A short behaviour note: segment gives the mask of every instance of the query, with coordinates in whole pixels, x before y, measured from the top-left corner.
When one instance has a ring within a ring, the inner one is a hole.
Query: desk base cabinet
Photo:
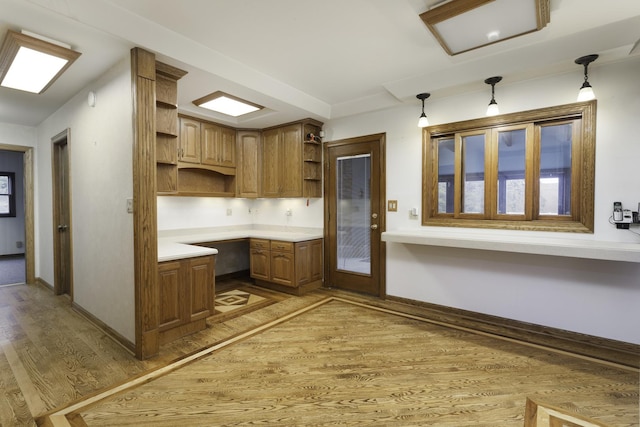
[[[250,265],[251,277],[255,280],[256,284],[277,290],[298,295],[322,286],[322,239],[297,242],[290,242],[262,239],[250,239]]]
[[[158,308],[160,339],[160,344],[164,344],[186,335],[193,333],[206,328],[206,318],[213,314],[215,290],[214,276],[215,262],[214,255],[163,262],[158,264],[159,307]]]

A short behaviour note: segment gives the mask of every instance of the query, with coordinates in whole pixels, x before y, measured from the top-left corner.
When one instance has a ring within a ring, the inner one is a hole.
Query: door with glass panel
[[[381,234],[385,227],[384,204],[384,134],[369,136],[327,143],[325,155],[326,168],[325,191],[325,261],[326,265],[325,286],[337,288],[379,296],[384,295],[384,252]]]

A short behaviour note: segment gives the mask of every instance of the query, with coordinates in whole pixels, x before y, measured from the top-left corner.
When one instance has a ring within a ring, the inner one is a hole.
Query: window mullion
[[[539,208],[539,186],[540,178],[539,174],[540,168],[540,134],[539,127],[529,124],[526,128],[526,148],[525,179],[525,220],[529,220],[537,219]]]
[[[497,148],[498,140],[498,133],[494,130],[488,130],[486,137],[486,151],[485,174],[485,187],[486,191],[485,200],[486,200],[485,207],[487,218],[492,219],[496,219],[498,211],[497,207],[498,203],[497,197],[499,193],[498,188],[498,152]]]
[[[462,184],[463,166],[462,168],[463,151],[462,136],[456,132],[454,142],[455,165],[454,178],[454,217],[459,218],[461,214],[463,193]]]

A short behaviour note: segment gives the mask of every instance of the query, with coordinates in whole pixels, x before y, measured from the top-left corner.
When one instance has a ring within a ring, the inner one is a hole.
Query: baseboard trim
[[[43,279],[39,277],[36,277],[35,282],[35,284],[40,285],[47,288],[52,291],[54,290],[53,286]]]
[[[386,296],[386,301],[391,301],[418,308],[423,316],[446,323],[508,338],[515,339],[532,344],[542,345],[559,350],[635,368],[640,368],[640,345],[549,327],[514,320],[430,303],[393,296]]]
[[[133,355],[135,355],[135,344],[130,341],[113,329],[90,313],[82,307],[75,302],[71,303],[72,308],[89,321],[101,330],[108,336],[116,342],[122,346]]]

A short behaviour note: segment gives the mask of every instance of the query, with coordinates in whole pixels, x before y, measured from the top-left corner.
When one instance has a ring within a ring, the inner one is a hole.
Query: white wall
[[[504,252],[457,249],[388,243],[387,248],[387,291],[390,295],[438,304],[614,339],[640,344],[640,311],[637,306],[640,296],[640,264],[517,254]],[[638,172],[640,155],[640,91],[640,56],[624,62],[590,67],[590,81],[598,97],[597,121],[595,204],[595,233],[586,235],[529,232],[539,236],[546,236],[640,243],[640,236],[616,228],[608,223],[613,201],[621,201],[625,207],[636,210],[640,199]],[[387,230],[421,230],[420,219],[411,219],[408,214],[410,207],[421,207],[421,132],[416,126],[421,107],[416,100],[399,107],[354,117],[332,120],[325,124],[326,141],[386,132],[387,199],[398,199],[398,213],[387,213]],[[518,83],[510,83],[508,75],[496,88],[496,98],[503,114],[575,102],[577,91],[582,81],[580,70],[576,72]],[[487,90],[439,99],[436,94],[426,102],[425,110],[432,125],[483,117],[491,93]],[[474,230],[474,233],[496,234],[504,231]],[[465,229],[449,229],[451,233],[465,233]],[[430,89],[425,81],[425,92]]]
[[[321,228],[323,224],[323,204],[322,199],[310,199],[307,206],[307,199],[254,199],[202,197],[185,197],[159,196],[158,201],[158,230],[165,230],[243,225],[264,225],[290,227],[316,227]],[[287,209],[291,209],[292,216],[285,215]],[[227,209],[231,209],[231,215],[227,215]]]
[[[128,55],[103,76],[75,96],[64,106],[38,126],[38,139],[37,160],[39,165],[36,183],[39,189],[36,195],[40,245],[37,253],[41,266],[37,274],[49,283],[53,284],[53,259],[51,161],[51,138],[65,129],[70,128],[69,148],[71,176],[73,279],[74,302],[112,328],[131,342],[135,342],[133,243],[133,217],[126,212],[126,199],[133,196],[132,150],[133,138],[130,61]],[[87,95],[90,89],[98,95],[96,105],[93,109],[87,105]]]
[[[15,151],[0,150],[0,172],[14,172],[15,178],[13,192],[15,196],[15,217],[0,217],[0,255],[5,255],[24,254],[25,250],[25,239],[24,184],[24,176],[23,153]]]

